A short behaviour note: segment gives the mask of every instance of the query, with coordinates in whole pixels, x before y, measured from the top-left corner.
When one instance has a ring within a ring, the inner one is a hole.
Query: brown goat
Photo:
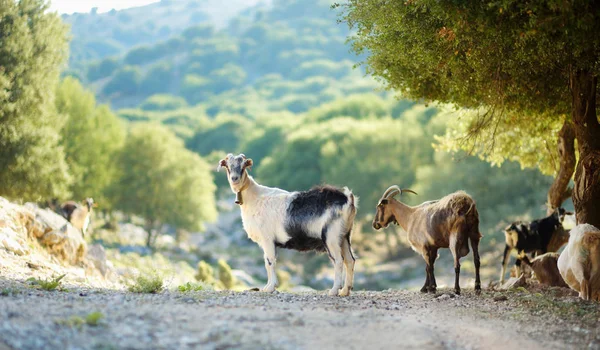
[[[522,261],[533,270],[536,278],[542,285],[551,286],[568,287],[568,286],[563,279],[560,274],[557,263],[559,257],[559,253],[547,253],[536,257],[531,262],[525,253],[521,258]]]
[[[81,202],[85,205],[82,205],[73,201],[68,201],[62,204],[61,207],[63,215],[73,226],[81,231],[84,237],[86,233],[89,226],[92,208],[97,206],[92,198],[87,198]]]
[[[420,292],[435,292],[437,287],[434,274],[434,265],[439,248],[449,248],[454,258],[455,276],[455,293],[460,294],[459,276],[460,272],[460,258],[466,256],[469,252],[469,240],[473,251],[476,274],[475,289],[478,294],[481,290],[480,273],[480,259],[478,249],[478,245],[482,236],[479,231],[479,216],[473,199],[463,191],[459,191],[444,197],[439,200],[426,202],[414,207],[409,206],[393,198],[395,196],[404,192],[417,193],[407,189],[401,189],[397,186],[391,186],[385,192],[379,202],[373,223],[373,229],[378,230],[386,227],[391,223],[399,224],[407,233],[409,243],[414,250],[422,255],[426,263],[426,281]]]

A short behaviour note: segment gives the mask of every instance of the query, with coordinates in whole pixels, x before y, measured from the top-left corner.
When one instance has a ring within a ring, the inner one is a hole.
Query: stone
[[[527,284],[526,280],[526,276],[523,274],[519,277],[512,277],[507,280],[499,289],[506,290],[521,287],[525,287]]]
[[[94,244],[88,247],[86,256],[89,262],[91,262],[97,270],[99,270],[102,275],[106,277],[109,267],[107,263],[107,259],[105,250],[103,246],[99,244]]]

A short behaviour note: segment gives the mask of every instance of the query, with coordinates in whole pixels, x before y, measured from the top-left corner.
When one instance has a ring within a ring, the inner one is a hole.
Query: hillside
[[[251,7],[260,6],[268,6],[271,0],[232,0],[225,2],[213,0],[163,0],[153,4],[105,13],[97,13],[93,10],[89,13],[78,13],[62,16],[63,20],[70,25],[72,34],[70,68],[75,69],[82,67],[89,61],[102,59],[108,56],[121,55],[132,47],[147,44],[152,44],[179,34],[188,27],[202,23],[208,23],[218,28],[226,27],[231,19]]]

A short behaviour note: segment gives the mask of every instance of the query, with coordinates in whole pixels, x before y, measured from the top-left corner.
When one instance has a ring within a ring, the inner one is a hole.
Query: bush
[[[164,288],[164,283],[162,277],[155,273],[148,275],[140,275],[132,281],[128,287],[128,291],[135,293],[148,293],[153,294],[160,293]]]
[[[212,290],[212,287],[206,284],[202,283],[194,283],[188,282],[184,284],[177,287],[177,290],[182,293],[193,292],[208,290]]]
[[[232,289],[236,283],[235,277],[233,275],[230,267],[227,263],[227,262],[221,259],[219,259],[218,263],[219,279],[220,281],[223,285],[225,289]]]
[[[49,280],[45,280],[33,278],[28,279],[29,282],[33,285],[39,286],[42,289],[48,291],[52,291],[56,289],[61,286],[61,280],[67,275],[65,274]]]
[[[195,277],[199,281],[201,281],[209,284],[214,282],[214,271],[212,267],[207,263],[204,261],[200,261],[198,264],[198,271]]]

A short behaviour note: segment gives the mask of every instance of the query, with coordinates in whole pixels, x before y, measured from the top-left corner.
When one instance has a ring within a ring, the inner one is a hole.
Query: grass
[[[92,327],[96,327],[101,324],[100,320],[105,316],[100,312],[95,311],[89,314],[84,318],[76,315],[72,316],[67,319],[60,319],[56,321],[57,324],[62,325],[73,328],[81,329],[85,325]]]
[[[129,292],[137,293],[156,294],[161,292],[164,288],[164,283],[163,278],[156,273],[145,275],[140,275],[131,281],[128,287]]]
[[[209,290],[213,289],[204,284],[200,283],[194,283],[188,282],[184,284],[177,287],[177,290],[182,293],[193,292],[208,290]]]
[[[21,291],[15,288],[5,288],[0,291],[0,296],[10,296],[17,295],[21,293]]]
[[[600,306],[597,302],[585,301],[575,297],[565,298],[559,291],[553,290],[531,292],[518,290],[512,293],[515,300],[531,314],[537,316],[554,315],[566,321],[575,322],[591,327],[595,327],[600,316]]]
[[[64,274],[57,277],[53,278],[49,280],[45,280],[34,278],[32,277],[27,280],[31,285],[38,286],[42,289],[48,291],[53,291],[60,287],[61,287],[61,281],[66,275],[67,274]],[[63,290],[64,289],[60,288],[59,290]]]

